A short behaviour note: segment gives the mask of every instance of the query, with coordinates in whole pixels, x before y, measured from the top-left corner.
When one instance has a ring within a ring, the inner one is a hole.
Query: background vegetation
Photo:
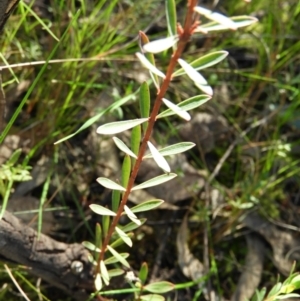
[[[131,253],[132,266],[138,269],[143,261],[147,261],[155,279],[159,274],[175,283],[185,283],[189,281],[182,273],[177,263],[175,239],[186,209],[191,210],[189,247],[198,260],[210,263],[211,283],[220,295],[229,299],[235,288],[246,254],[245,236],[250,230],[241,223],[241,216],[250,209],[256,210],[267,219],[299,231],[299,178],[300,84],[299,34],[300,4],[293,0],[254,0],[250,1],[215,1],[217,10],[227,15],[252,15],[260,20],[256,25],[236,32],[216,33],[195,37],[184,52],[186,60],[200,56],[212,50],[227,50],[230,54],[224,62],[206,70],[204,74],[216,92],[213,99],[198,110],[222,119],[221,128],[207,125],[211,133],[207,138],[198,137],[197,151],[189,153],[188,162],[206,177],[222,196],[223,201],[214,207],[200,189],[186,199],[180,199],[176,205],[181,209],[174,211],[158,211],[136,236],[135,248]],[[54,146],[54,142],[74,132],[87,120],[120,99],[126,104],[96,122],[96,126],[111,118],[137,117],[135,92],[147,75],[133,55],[138,50],[137,33],[142,29],[153,39],[166,36],[164,2],[156,0],[134,1],[55,1],[22,2],[10,19],[1,38],[1,51],[3,87],[7,95],[8,125],[2,137],[16,135],[20,139],[17,146],[23,148],[19,162],[23,167],[34,166],[43,158],[48,162],[44,179],[28,193],[40,199],[45,208],[56,208],[57,229],[51,234],[67,242],[92,240],[95,218],[87,208],[90,203],[105,203],[108,193],[94,181],[106,167],[100,159],[101,155],[89,138],[94,127],[87,128],[66,142]],[[176,118],[173,123],[160,123],[155,139],[160,146],[179,135]],[[39,292],[39,286],[20,268],[15,268],[14,274],[28,296],[34,300]],[[171,86],[170,96],[174,101],[198,94],[187,80],[176,81]],[[279,272],[271,260],[266,259],[260,285],[269,287],[275,283]],[[16,300],[16,292],[3,268],[0,295],[7,300]],[[203,289],[195,287],[176,292],[181,300],[197,300]],[[177,1],[179,16],[184,15],[186,1]],[[169,57],[162,55],[160,62],[162,67]],[[47,295],[47,286],[42,284],[41,291]],[[221,167],[215,177],[211,177],[216,167]],[[161,254],[160,263],[157,267],[157,254]],[[271,247],[266,245],[267,252],[271,252]],[[154,274],[153,268],[159,268]]]

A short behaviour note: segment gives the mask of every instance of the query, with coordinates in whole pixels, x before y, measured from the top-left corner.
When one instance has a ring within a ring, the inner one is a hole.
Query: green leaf
[[[204,104],[209,100],[211,99],[211,97],[207,95],[198,95],[200,96],[195,96],[191,98],[185,100],[178,104],[177,106],[181,108],[185,111],[188,111],[198,107]],[[175,114],[172,110],[168,109],[168,110],[161,112],[156,118],[156,119],[170,116]]]
[[[228,18],[221,14],[213,12],[210,10],[199,6],[195,6],[197,7],[194,7],[194,11],[201,15],[205,16],[206,18],[219,23],[228,28],[226,29],[230,29],[235,30],[238,28],[234,25],[236,24],[229,18]]]
[[[149,87],[147,83],[145,82],[141,84],[140,91],[139,100],[141,116],[142,118],[146,118],[150,116],[150,96]],[[148,122],[142,124],[143,130],[145,132],[147,128],[148,124]]]
[[[131,222],[126,225],[122,227],[122,230],[125,232],[129,232],[134,230],[138,228],[140,225],[135,224],[137,223]],[[142,226],[146,221],[146,218],[143,218],[141,219],[140,220]]]
[[[130,247],[132,247],[132,241],[127,234],[120,229],[121,228],[116,227],[115,229],[118,234],[123,241]]]
[[[160,282],[152,283],[145,286],[144,287],[145,290],[151,292],[151,293],[155,293],[160,294],[168,292],[174,289],[174,284],[171,283],[166,281],[162,281]]]
[[[120,191],[118,190],[113,190],[112,195],[112,209],[114,212],[118,212],[117,211],[119,207],[120,201]]]
[[[148,118],[141,118],[139,119],[129,120],[114,122],[102,125],[103,126],[98,127],[97,132],[99,134],[111,135],[123,132],[134,127],[147,121],[148,121]]]
[[[280,291],[282,286],[282,282],[281,284],[280,282],[276,284],[271,290],[268,295],[268,297],[271,297],[277,295]]]
[[[105,260],[104,261],[106,265],[113,264],[119,262],[119,260],[114,256],[111,257]],[[124,259],[129,257],[129,253],[120,253],[118,254],[124,258]]]
[[[140,31],[139,34],[140,37],[142,42],[141,44],[143,45],[149,43],[149,40],[147,36],[144,32]],[[159,89],[159,81],[158,76],[150,71],[150,75],[157,89]],[[154,55],[151,53],[145,53],[145,55],[146,57],[153,66],[156,66],[155,61]]]
[[[101,260],[100,263],[100,269],[101,275],[103,280],[106,285],[109,285],[109,279],[110,281],[109,275],[107,269],[103,260]]]
[[[110,217],[107,215],[103,215],[102,218],[102,225],[103,233],[103,237],[106,237],[107,235],[110,223]]]
[[[140,226],[141,224],[141,222],[136,216],[130,209],[126,204],[124,207],[125,214],[129,217],[128,218],[135,223]]]
[[[165,171],[165,172],[170,173],[171,170],[169,165],[165,158],[164,158],[150,141],[147,142],[150,151],[154,160],[159,167]]]
[[[35,10],[34,10],[25,2],[20,2],[20,6],[21,5],[31,14],[28,14],[32,16],[36,19],[43,29],[43,31],[47,31],[55,40],[59,42],[60,40],[60,38],[56,37],[55,34],[51,31],[50,27],[53,24],[50,22],[49,21],[48,25],[42,20],[36,12],[35,14]],[[16,1],[14,2],[10,2],[12,3],[17,3]],[[8,3],[10,3],[9,2],[5,2]],[[7,12],[6,13],[7,15]]]
[[[107,178],[103,177],[98,177],[96,181],[103,186],[109,189],[115,190],[126,191],[126,189],[120,185]]]
[[[191,66],[196,70],[198,71],[212,66],[220,62],[225,59],[228,55],[228,52],[226,51],[216,51],[203,56],[197,59],[190,63],[190,67]],[[172,76],[173,77],[179,76],[185,74],[185,72],[183,68],[180,68],[180,69],[173,73]]]
[[[161,205],[164,201],[159,199],[155,199],[153,200],[149,200],[135,206],[131,208],[131,210],[133,213],[142,212],[148,211],[153,209],[156,208]]]
[[[118,276],[119,276],[125,273],[125,271],[121,269],[111,269],[113,270],[109,270],[108,273],[110,278],[112,278]]]
[[[83,241],[82,244],[84,247],[93,252],[101,252],[101,251],[97,246],[92,243],[88,241]]]
[[[157,151],[163,156],[169,156],[185,152],[195,146],[195,144],[191,142],[179,142],[181,143],[174,144],[163,148]],[[153,158],[151,154],[148,154],[143,157],[143,159]]]
[[[96,204],[92,204],[89,206],[91,210],[97,214],[101,215],[116,216],[116,213],[100,205]]]
[[[11,166],[15,165],[19,158],[22,152],[22,149],[20,148],[16,150],[15,150],[7,162],[5,162],[5,165],[10,166]]]
[[[152,65],[146,57],[141,53],[137,52],[136,55],[137,57],[140,61],[143,66],[150,71],[156,75],[160,77],[165,78],[165,74],[163,73],[159,70],[153,65]]]
[[[187,121],[189,121],[191,118],[190,114],[185,111],[181,108],[174,104],[170,101],[164,98],[162,100],[167,107],[180,117]]]
[[[237,29],[238,28],[248,26],[258,22],[258,19],[254,17],[246,16],[236,16],[234,17],[230,17],[230,18],[234,23]],[[195,32],[206,32],[226,30],[228,29],[226,25],[225,26],[217,22],[211,22],[204,24],[196,28]]]
[[[168,173],[170,174],[166,174],[158,176],[147,181],[132,188],[132,191],[135,190],[147,188],[159,185],[166,182],[171,180],[175,178],[177,175],[173,173]]]
[[[138,158],[137,157],[127,146],[122,140],[116,137],[113,137],[113,139],[117,147],[126,154],[134,158]]]
[[[148,276],[148,266],[146,262],[143,262],[139,272],[138,278],[141,280],[142,284],[145,284],[146,281]]]
[[[119,253],[110,246],[108,245],[107,247],[108,249],[115,258],[122,264],[128,268],[130,268],[130,266],[126,259],[122,257]]]
[[[139,125],[132,129],[131,136],[131,148],[135,155],[138,155],[140,149],[141,137],[141,126]]]
[[[139,297],[140,300],[147,301],[163,301],[166,299],[163,296],[155,294],[149,294],[147,295],[143,295]]]
[[[290,283],[296,286],[297,290],[298,289],[300,288],[300,276],[299,274],[295,274]]]
[[[194,83],[202,92],[206,93],[211,96],[213,95],[213,91],[211,87],[207,85],[203,85],[199,83],[195,82]]]
[[[121,245],[123,245],[125,243],[123,239],[119,238],[118,237],[115,241],[110,244],[114,249]],[[133,233],[127,233],[127,235],[131,238],[133,237]]]
[[[257,301],[263,301],[266,293],[266,288],[262,288],[264,289],[261,289],[261,291],[257,291],[257,289],[255,294],[256,295]]]
[[[166,15],[168,31],[169,36],[175,36],[177,33],[177,22],[176,5],[175,0],[166,0]]]
[[[99,223],[96,223],[95,230],[95,247],[96,245],[99,249],[99,252],[102,247],[102,231],[101,227]],[[98,254],[95,256],[98,257]]]
[[[139,90],[138,90],[133,93],[115,102],[98,114],[92,117],[85,122],[78,130],[71,134],[61,139],[54,143],[54,144],[58,144],[69,139],[73,137],[82,131],[89,127],[97,121],[103,116],[106,114],[111,112],[117,109],[126,103],[133,99],[135,99],[135,95],[137,94]]]
[[[178,62],[184,70],[185,72],[195,84],[198,87],[205,93],[211,96],[213,95],[213,93],[212,89],[208,84],[205,78],[198,72],[189,64],[183,60],[182,59],[178,59]]]
[[[130,176],[131,170],[131,160],[129,156],[127,155],[125,155],[123,162],[122,169],[122,173],[121,177],[122,185],[123,187],[127,187]]]
[[[95,282],[93,283],[95,283],[95,287],[97,291],[101,291],[101,290],[103,286],[102,287],[102,282],[101,275],[98,273],[97,273],[95,278]]]
[[[176,44],[178,40],[179,39],[177,35],[176,35],[153,41],[148,43],[143,46],[143,50],[147,52],[154,53],[154,54],[162,52],[170,48]]]
[[[300,295],[295,293],[291,293],[289,294],[281,295],[276,297],[276,300],[280,300],[292,298],[296,298],[300,296]]]

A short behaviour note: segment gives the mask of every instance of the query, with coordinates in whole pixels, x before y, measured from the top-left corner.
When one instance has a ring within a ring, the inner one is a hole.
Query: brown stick
[[[34,275],[40,277],[56,287],[60,288],[78,300],[86,300],[88,296],[85,289],[93,290],[93,267],[88,258],[89,253],[81,244],[67,244],[53,240],[53,239],[43,234],[38,237],[38,233],[31,228],[25,225],[16,217],[6,211],[0,223],[0,256],[5,260],[18,264],[24,265],[30,268],[29,272]]]

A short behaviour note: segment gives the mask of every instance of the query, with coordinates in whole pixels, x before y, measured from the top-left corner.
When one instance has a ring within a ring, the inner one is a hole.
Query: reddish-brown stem
[[[101,253],[99,257],[97,266],[96,273],[100,273],[100,261],[104,260],[105,251],[108,245],[112,235],[117,225],[128,199],[130,193],[133,186],[141,164],[144,155],[147,147],[147,143],[149,140],[162,102],[162,98],[163,98],[167,90],[172,79],[172,75],[174,71],[177,61],[180,57],[183,51],[193,32],[194,25],[193,22],[193,10],[197,3],[197,0],[188,0],[188,10],[186,16],[183,32],[179,32],[179,40],[176,51],[172,55],[167,71],[166,76],[162,83],[155,100],[153,108],[148,121],[148,126],[141,144],[139,152],[134,166],[131,173],[129,181],[117,212],[111,224],[107,234],[102,245]]]

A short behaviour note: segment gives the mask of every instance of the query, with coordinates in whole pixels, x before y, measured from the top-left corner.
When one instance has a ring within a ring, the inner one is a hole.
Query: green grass
[[[9,67],[2,72],[4,90],[8,93],[14,90],[18,82],[29,80],[30,85],[0,138],[0,144],[10,132],[31,137],[27,152],[19,163],[32,167],[42,154],[47,154],[56,165],[63,161],[72,166],[66,153],[72,146],[71,140],[54,146],[53,143],[74,133],[84,125],[84,129],[98,123],[108,114],[134,116],[135,94],[139,86],[135,79],[142,68],[138,69],[133,53],[138,50],[137,33],[156,20],[160,21],[164,14],[158,1],[103,1],[64,1],[54,0],[51,5],[51,19],[38,17],[31,7],[21,3],[9,20],[1,39],[1,59],[4,65],[23,64],[19,67]],[[248,130],[225,161],[213,184],[217,187],[226,187],[225,197],[227,205],[220,213],[225,224],[234,231],[238,218],[247,208],[254,206],[268,216],[279,219],[281,204],[284,200],[284,187],[286,179],[295,178],[299,186],[299,154],[291,154],[290,148],[300,143],[295,133],[299,130],[300,97],[299,56],[300,48],[298,27],[300,15],[300,4],[292,0],[252,0],[248,5],[243,1],[229,0],[221,10],[231,16],[242,14],[257,14],[260,20],[258,24],[247,29],[235,32],[212,34],[206,39],[195,38],[185,53],[187,60],[203,55],[208,51],[241,49],[242,60],[235,62],[233,56],[214,68],[207,69],[203,74],[213,83],[216,93],[214,99],[199,110],[211,112],[217,111],[226,118],[230,128],[231,136],[237,137]],[[203,208],[203,202],[196,198],[194,212],[196,216],[206,214],[211,224],[209,229],[210,247],[217,251],[209,253],[213,273],[223,280],[222,269],[216,259],[219,255],[217,249],[225,233],[214,230],[218,220],[211,220],[210,208]],[[192,154],[191,163],[199,169],[207,169],[210,173],[234,139],[229,139],[223,143],[217,144],[211,155]],[[199,93],[185,80],[172,82],[170,97],[174,101],[179,101]],[[165,143],[168,137],[177,135],[176,119],[172,123],[160,124],[163,135],[155,134],[156,140]],[[238,252],[238,248],[226,246],[226,275],[237,272],[237,266],[229,252]],[[42,186],[39,222],[41,228],[43,203],[49,196],[49,180]],[[85,221],[85,212],[75,193],[72,198],[81,220]],[[26,286],[27,276],[21,277],[18,270],[15,274],[26,292],[32,293],[34,286]],[[64,175],[74,182],[78,181],[80,170],[70,170],[70,175]],[[111,101],[109,109],[103,103],[101,97],[103,92],[109,94]],[[57,177],[60,182],[59,171],[55,168],[49,170],[48,179]],[[84,222],[85,235],[92,236],[94,231]],[[1,296],[7,300],[13,300],[6,290],[1,290]],[[73,233],[72,240],[81,241],[81,234]],[[161,29],[152,38],[165,36],[165,32]],[[214,284],[222,290],[222,282],[214,278]],[[258,152],[257,156],[247,151],[251,148]],[[229,95],[224,94],[221,88],[225,85]],[[202,248],[196,249],[202,261]],[[39,61],[43,62],[35,66],[29,64]],[[190,281],[179,288],[191,286]],[[167,57],[162,55],[162,62],[167,62]],[[254,125],[265,117],[267,121]],[[185,8],[184,1],[177,1]],[[80,138],[75,134],[73,142]],[[23,117],[25,111],[30,118]],[[194,285],[195,295],[199,293]],[[200,236],[197,243],[202,244]],[[5,278],[8,285],[13,285]]]

